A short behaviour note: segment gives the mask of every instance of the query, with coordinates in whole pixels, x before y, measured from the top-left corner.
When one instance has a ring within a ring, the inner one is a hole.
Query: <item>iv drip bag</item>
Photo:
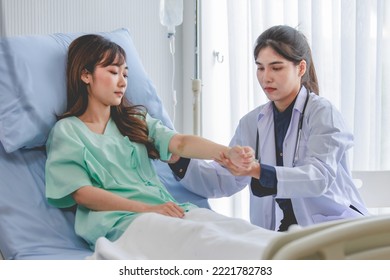
[[[175,34],[175,26],[177,26],[181,24],[183,20],[183,0],[160,0],[160,23],[168,28],[168,34],[173,35],[171,34]]]

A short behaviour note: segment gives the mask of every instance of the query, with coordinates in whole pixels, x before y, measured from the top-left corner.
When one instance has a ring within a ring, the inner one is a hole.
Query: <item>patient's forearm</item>
[[[221,160],[222,156],[228,158],[233,164],[242,168],[249,168],[252,163],[254,159],[254,152],[252,148],[247,146],[243,147],[240,146],[228,147],[218,144],[207,139],[192,135],[185,135],[177,134],[173,136],[169,144],[169,150],[174,154],[179,155],[186,158],[209,159]]]
[[[73,193],[73,197],[78,204],[88,208],[92,210],[99,211],[124,211],[140,213],[145,212],[153,212],[168,216],[180,218],[184,217],[184,210],[180,206],[173,202],[167,202],[162,204],[156,205],[152,205],[133,200],[128,199],[99,188],[91,186],[84,186],[79,189]]]
[[[99,211],[119,211],[142,212],[147,212],[149,205],[135,200],[130,200],[115,194],[99,188],[92,186],[84,186],[79,189],[73,193],[73,197],[77,204],[82,205],[92,210]]]
[[[172,153],[188,158],[211,159],[220,158],[220,152],[227,153],[230,148],[213,142],[209,140],[197,136],[191,135],[184,135],[178,134],[173,136],[169,144],[169,149]]]

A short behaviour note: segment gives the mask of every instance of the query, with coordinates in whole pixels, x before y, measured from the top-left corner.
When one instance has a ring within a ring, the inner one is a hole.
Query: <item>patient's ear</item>
[[[90,82],[90,73],[87,69],[83,69],[81,75],[81,79],[84,83],[88,85]]]

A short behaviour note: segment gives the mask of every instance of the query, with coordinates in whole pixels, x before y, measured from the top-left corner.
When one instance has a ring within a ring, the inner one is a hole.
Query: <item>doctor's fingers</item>
[[[243,146],[242,148],[245,154],[249,156],[254,156],[255,154],[255,152],[253,148],[249,146]]]
[[[229,158],[224,157],[223,158],[221,154],[221,160],[217,162],[223,166],[227,169],[228,169],[231,174],[235,176],[246,176],[248,175],[251,168],[249,164],[249,167],[242,167],[238,166],[232,162]]]
[[[245,146],[243,147],[244,153],[243,157],[244,161],[242,162],[249,164],[251,164],[255,159],[255,152],[252,148],[248,146]]]
[[[249,162],[253,160],[255,155],[255,151],[249,146],[237,146],[233,148],[233,150],[243,161],[247,161]]]
[[[248,146],[243,146],[238,145],[231,147],[231,149],[230,150],[242,155],[247,156],[254,155],[255,152],[252,147]]]
[[[245,150],[241,148],[237,147],[233,147],[235,148],[230,149],[228,153],[229,154],[224,154],[224,157],[230,159],[230,161],[236,165],[241,167],[245,167],[249,165],[253,160],[254,157],[252,153],[250,152],[245,152]]]
[[[220,152],[219,156],[221,157],[217,158],[214,158],[214,161],[218,162],[219,164],[224,166],[227,161],[231,162],[230,161],[229,158],[226,156],[224,152]]]
[[[241,158],[230,158],[225,156],[221,154],[220,157],[221,157],[222,165],[225,165],[232,168],[236,167],[240,169],[250,169],[255,159],[254,155],[249,155],[245,157]]]

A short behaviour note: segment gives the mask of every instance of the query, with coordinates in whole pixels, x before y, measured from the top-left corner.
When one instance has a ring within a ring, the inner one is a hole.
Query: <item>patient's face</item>
[[[125,93],[127,85],[128,68],[126,64],[122,64],[120,65],[115,62],[112,64],[104,67],[100,65],[96,66],[92,75],[90,73],[88,90],[89,94],[89,105],[97,104],[105,106],[115,106],[119,105]]]
[[[300,88],[302,72],[299,64],[297,65],[275,52],[273,48],[269,47],[265,47],[260,51],[256,60],[257,68],[257,78],[264,92],[269,99],[274,102],[279,111],[284,111],[294,99]]]

